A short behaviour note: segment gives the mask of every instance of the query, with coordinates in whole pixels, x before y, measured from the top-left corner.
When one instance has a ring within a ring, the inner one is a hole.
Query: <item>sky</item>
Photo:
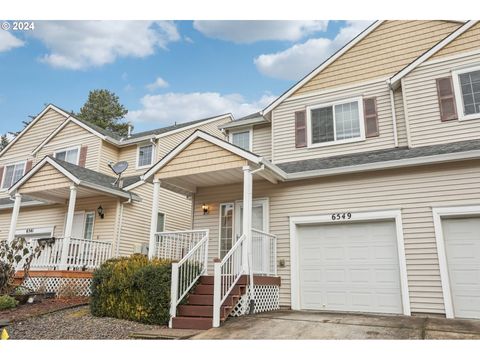
[[[288,21],[34,21],[34,30],[0,30],[0,133],[22,130],[22,122],[39,113],[50,102],[66,110],[77,112],[87,99],[90,90],[102,88],[113,91],[129,111],[126,117],[137,132],[230,112],[237,118],[262,109],[368,26],[373,21]]]

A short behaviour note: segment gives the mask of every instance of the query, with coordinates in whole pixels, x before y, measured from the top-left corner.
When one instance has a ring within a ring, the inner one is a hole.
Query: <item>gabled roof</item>
[[[405,76],[440,50],[464,33],[476,24],[479,20],[472,20],[465,23],[442,40],[408,65],[401,70],[396,74],[389,79],[388,82],[390,86],[394,88],[398,86],[399,81]]]
[[[249,151],[243,149],[239,147],[200,130],[196,130],[192,135],[187,138],[148,170],[142,177],[142,181],[146,181],[167,164],[189,145],[198,139],[202,139],[233,153],[259,166],[263,166],[276,175],[279,180],[283,180],[283,172],[277,167],[264,158]]]
[[[384,20],[377,20],[359,34],[344,46],[298,82],[280,96],[263,110],[261,112],[262,115],[265,116],[269,113],[275,108],[282,102],[305,84],[322,71],[368,35],[384,22]]]
[[[271,122],[266,119],[263,116],[260,112],[256,112],[256,113],[251,114],[227,123],[219,125],[218,128],[221,129],[229,129],[249,126],[256,125],[264,124],[268,124]]]
[[[8,190],[10,194],[12,194],[46,164],[50,164],[75,184],[87,187],[129,199],[140,201],[142,199],[135,194],[114,185],[116,178],[98,172],[47,156],[37,164],[23,177]],[[133,179],[128,182],[131,183]]]

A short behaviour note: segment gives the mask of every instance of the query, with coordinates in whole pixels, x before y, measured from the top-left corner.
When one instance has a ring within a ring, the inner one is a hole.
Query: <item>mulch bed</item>
[[[44,299],[40,302],[37,303],[20,305],[13,309],[4,310],[0,311],[0,322],[6,321],[11,322],[16,322],[26,320],[26,319],[39,316],[60,310],[82,305],[89,303],[89,298],[85,297],[70,297],[68,298],[62,298]]]

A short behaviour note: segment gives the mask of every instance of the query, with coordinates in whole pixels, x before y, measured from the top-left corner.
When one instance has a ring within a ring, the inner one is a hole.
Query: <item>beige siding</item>
[[[100,151],[102,140],[98,137],[73,122],[70,122],[61,130],[37,153],[36,162],[40,161],[47,155],[52,155],[55,151],[78,146],[88,146],[86,162],[86,168],[97,171],[99,167]],[[45,134],[44,138],[48,136],[50,134]]]
[[[119,161],[127,161],[129,165],[129,166],[127,170],[123,175],[128,176],[145,173],[145,169],[141,170],[137,170],[136,168],[137,154],[137,144],[134,145],[120,148],[119,151]]]
[[[368,85],[352,86],[351,88],[328,92],[323,94],[287,100],[278,106],[273,112],[273,127],[274,149],[273,148],[274,157],[273,162],[278,163],[339,155],[351,153],[384,149],[394,147],[394,141],[390,95],[388,87],[385,81],[379,81]],[[377,104],[379,128],[379,136],[367,139],[363,141],[351,143],[308,148],[296,148],[295,145],[294,127],[295,123],[294,112],[303,110],[310,105],[322,104],[334,100],[351,98],[360,96],[365,97],[377,97]]]
[[[425,21],[386,21],[320,73],[293,94],[296,95],[330,87],[360,82],[396,73],[460,26],[462,24],[445,21]]]
[[[161,189],[159,203],[159,211],[166,214],[165,231],[169,231],[190,230],[192,227],[192,200],[183,195],[175,193],[165,189]]]
[[[253,128],[253,132],[252,151],[256,154],[264,157],[270,161],[272,156],[271,148],[272,150],[271,129],[271,125],[263,125],[261,126],[257,126]]]
[[[119,161],[119,150],[116,146],[109,143],[105,141],[101,141],[101,144],[99,160],[98,171],[109,175],[113,175],[112,170],[108,167],[108,163],[111,162],[115,163]]]
[[[292,182],[275,185],[264,182],[255,182],[253,186],[254,198],[268,197],[270,209],[270,232],[278,236],[278,259],[285,259],[287,267],[277,269],[282,278],[281,297],[281,305],[290,306],[290,265],[289,216],[324,214],[347,211],[355,212],[394,209],[401,209],[402,214],[409,287],[412,312],[444,313],[444,309],[434,230],[431,207],[476,204],[480,201],[480,160],[468,162],[394,170]],[[218,253],[219,203],[240,200],[242,196],[242,184],[200,189],[195,198],[195,211],[194,228],[199,229],[210,228],[210,262]],[[209,204],[209,214],[204,216],[201,207],[203,203]]]
[[[160,170],[156,177],[160,179],[199,173],[242,167],[245,163],[244,159],[222,148],[202,139],[197,139],[188,146],[179,154]]]
[[[462,52],[477,50],[480,48],[480,23],[478,23],[471,28],[454,40],[431,57],[431,59],[434,59],[456,54]]]
[[[395,111],[397,126],[397,131],[398,143],[400,147],[408,145],[407,139],[406,126],[406,122],[404,109],[403,100],[402,89],[398,88],[394,93]]]
[[[404,87],[408,113],[412,146],[420,146],[472,139],[478,139],[480,136],[480,122],[476,120],[462,121],[457,120],[445,122],[441,121],[437,94],[436,79],[442,77],[451,76],[451,70],[471,65],[478,65],[480,58],[480,54],[449,60],[423,64],[409,74],[404,79]]]
[[[42,191],[61,188],[65,188],[69,187],[72,182],[56,169],[51,165],[47,163],[31,177],[28,181],[19,188],[19,193],[26,193]]]

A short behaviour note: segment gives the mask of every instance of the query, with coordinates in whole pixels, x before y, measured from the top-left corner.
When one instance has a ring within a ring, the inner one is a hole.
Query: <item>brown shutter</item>
[[[367,138],[379,136],[378,121],[378,116],[377,111],[376,98],[374,97],[372,98],[365,98],[363,101],[364,113],[365,129],[365,133]]]
[[[82,146],[80,150],[79,159],[79,163],[78,165],[82,167],[85,167],[87,154],[88,146]]]
[[[306,130],[306,112],[305,110],[303,111],[299,111],[295,112],[295,144],[296,148],[306,147],[307,143],[306,139],[307,135]]]
[[[453,86],[452,77],[447,77],[436,79],[437,90],[439,105],[440,109],[441,121],[448,121],[457,119],[457,113]]]
[[[3,180],[4,170],[4,166],[0,166],[0,187],[1,185]]]
[[[33,162],[32,160],[28,160],[26,163],[25,168],[25,174],[29,172],[31,170]]]

